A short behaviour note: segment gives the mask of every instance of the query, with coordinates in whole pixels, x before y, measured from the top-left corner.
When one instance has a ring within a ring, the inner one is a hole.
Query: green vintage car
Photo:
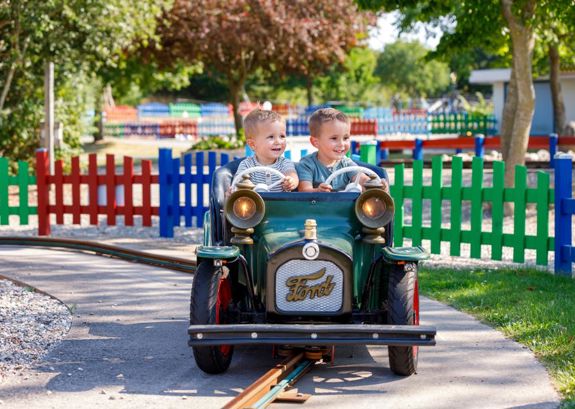
[[[396,374],[409,376],[417,370],[418,346],[435,345],[435,327],[419,326],[418,262],[429,255],[420,247],[392,248],[393,199],[381,188],[380,177],[387,178],[383,169],[366,164],[342,169],[331,175],[327,183],[339,172],[364,172],[372,179],[366,183],[364,192],[353,182],[343,192],[327,193],[288,192],[284,193],[267,192],[266,186],[254,186],[249,179],[249,172],[259,170],[255,167],[234,178],[235,190],[226,200],[225,195],[240,162],[234,161],[218,169],[211,182],[210,208],[205,217],[203,245],[197,248],[198,267],[193,283],[190,307],[189,345],[193,347],[194,357],[199,368],[208,373],[216,374],[226,371],[230,365],[235,345],[254,344],[268,344],[283,348],[304,347],[328,355],[329,347],[336,345],[363,344],[388,345],[390,368]]]

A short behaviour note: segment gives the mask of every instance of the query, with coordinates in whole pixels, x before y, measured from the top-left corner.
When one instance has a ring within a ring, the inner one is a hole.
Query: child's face
[[[286,125],[282,122],[274,121],[272,122],[265,122],[259,123],[256,127],[256,132],[254,137],[248,139],[247,142],[250,147],[254,152],[258,161],[263,165],[271,165],[282,155],[286,147]]]
[[[318,149],[318,159],[325,164],[330,164],[340,160],[346,155],[350,148],[351,143],[350,134],[350,125],[344,122],[334,120],[321,124],[318,135],[312,136],[310,141],[314,147]]]

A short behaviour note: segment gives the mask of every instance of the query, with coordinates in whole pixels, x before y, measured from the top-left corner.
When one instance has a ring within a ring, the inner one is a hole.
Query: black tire
[[[419,325],[419,300],[417,274],[417,264],[412,263],[394,265],[390,268],[388,292],[388,323],[394,325]],[[396,375],[407,376],[417,373],[418,355],[419,350],[417,346],[388,346],[390,368]]]
[[[225,324],[225,311],[229,305],[222,305],[222,294],[227,291],[228,297],[226,297],[227,302],[231,301],[231,293],[229,280],[223,277],[223,272],[221,268],[213,266],[212,261],[203,261],[199,265],[196,271],[192,286],[190,306],[190,325],[202,325]],[[230,365],[233,353],[233,345],[193,347],[194,358],[198,367],[203,371],[210,374],[217,374],[225,372]]]

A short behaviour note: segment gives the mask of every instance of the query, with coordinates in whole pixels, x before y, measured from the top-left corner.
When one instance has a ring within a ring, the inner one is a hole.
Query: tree
[[[309,2],[302,1],[258,0],[205,0],[194,2],[187,0],[176,0],[174,6],[164,17],[165,22],[157,32],[160,40],[155,47],[147,50],[151,57],[168,65],[177,62],[195,63],[199,61],[216,70],[225,78],[229,90],[230,100],[234,108],[234,118],[237,132],[242,128],[242,122],[238,110],[241,93],[248,78],[258,70],[279,73],[298,73],[308,76],[328,68],[336,61],[343,61],[346,51],[357,43],[358,34],[364,30],[363,17],[351,0],[329,0]]]
[[[575,41],[574,27],[575,21],[575,7],[571,4],[563,4],[563,7],[555,7],[543,15],[542,23],[538,35],[541,39],[546,49],[546,53],[553,107],[555,131],[560,134],[565,132],[567,124],[566,118],[565,107],[560,83],[561,59],[568,57],[574,58],[573,50],[571,46]]]
[[[395,93],[402,93],[412,97],[435,96],[447,90],[450,84],[450,73],[447,64],[436,61],[428,61],[426,57],[429,51],[417,41],[406,42],[399,40],[394,43],[386,45],[379,57],[376,72],[384,85],[389,86]]]
[[[171,2],[167,0],[143,0],[136,3],[123,0],[42,0],[2,0],[0,7],[0,153],[9,153],[13,159],[28,158],[38,144],[37,128],[42,117],[43,95],[43,72],[45,63],[52,60],[55,64],[57,105],[57,113],[67,113],[69,120],[65,125],[65,141],[77,146],[80,132],[71,124],[80,124],[79,118],[86,113],[76,93],[95,79],[92,73],[104,66],[116,64],[120,55],[129,52],[134,43],[146,42],[155,32],[156,17]]]
[[[502,37],[508,35],[512,59],[512,72],[503,114],[503,120],[501,127],[502,155],[507,163],[505,181],[508,186],[513,185],[515,165],[524,164],[525,157],[534,109],[534,90],[532,82],[532,59],[534,43],[534,27],[541,20],[541,13],[554,6],[554,1],[536,2],[536,0],[501,0],[497,2],[486,2],[478,0],[465,0],[436,2],[429,0],[423,0],[407,3],[397,0],[357,0],[362,7],[374,9],[399,10],[406,16],[407,23],[418,20],[441,25],[446,18],[455,24],[453,28],[444,27],[448,34],[442,37],[439,47],[447,48],[449,44],[455,44],[458,48],[475,46],[482,43],[490,45],[499,43]]]

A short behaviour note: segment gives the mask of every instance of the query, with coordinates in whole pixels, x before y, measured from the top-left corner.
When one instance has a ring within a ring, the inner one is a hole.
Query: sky
[[[377,27],[370,30],[369,41],[369,47],[373,49],[381,51],[385,45],[397,41],[399,33],[394,24],[400,14],[397,12],[392,12],[390,13],[386,13],[379,17]],[[441,37],[441,33],[439,30],[435,31],[435,37],[427,38],[426,34],[425,25],[419,24],[414,32],[402,34],[401,38],[405,40],[418,40],[429,48],[431,49],[435,49]]]

